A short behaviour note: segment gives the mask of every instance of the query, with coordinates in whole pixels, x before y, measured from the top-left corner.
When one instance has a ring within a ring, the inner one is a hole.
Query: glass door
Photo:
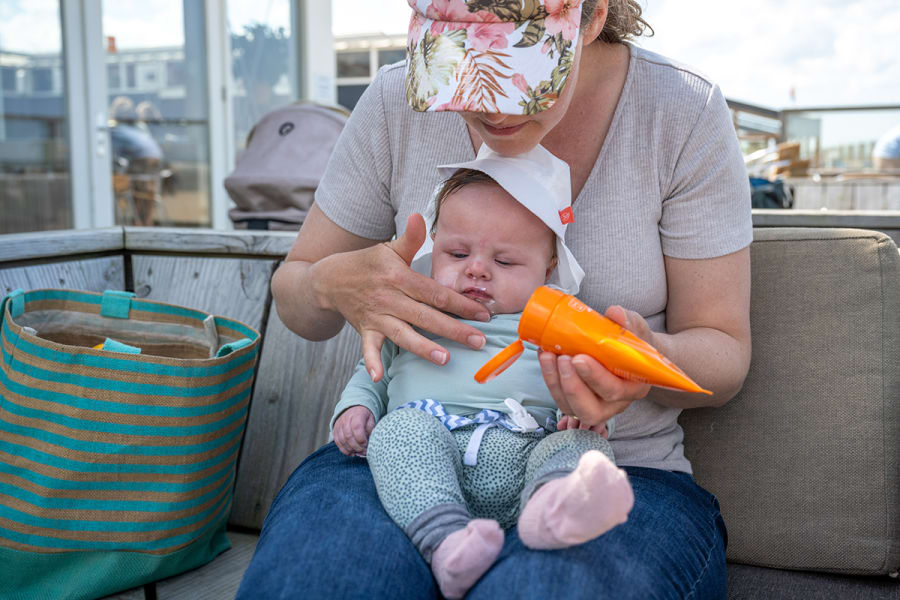
[[[228,0],[228,31],[231,49],[231,69],[233,80],[232,97],[236,151],[238,155],[244,149],[249,132],[259,119],[268,112],[278,107],[296,101],[297,93],[294,59],[296,41],[292,33],[293,9],[292,0],[271,0],[262,4],[256,0]]]
[[[69,121],[60,0],[0,0],[0,234],[68,228],[73,226],[73,212],[70,164]]]
[[[158,0],[140,3],[105,0],[101,3],[104,42],[113,191],[117,224],[207,227],[211,224],[210,162],[210,138],[206,40],[205,3],[194,0]]]

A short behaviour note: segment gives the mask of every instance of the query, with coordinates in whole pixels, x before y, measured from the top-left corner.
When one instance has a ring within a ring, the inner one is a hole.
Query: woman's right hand
[[[313,294],[322,308],[340,313],[361,335],[365,366],[373,381],[379,381],[383,375],[381,349],[386,337],[401,347],[435,364],[444,365],[449,359],[449,353],[445,348],[415,331],[414,326],[479,350],[485,345],[484,333],[444,313],[451,313],[466,319],[485,321],[490,320],[490,313],[480,304],[410,269],[409,265],[425,239],[425,222],[420,214],[412,214],[403,235],[392,241],[355,251],[333,254],[312,265]]]

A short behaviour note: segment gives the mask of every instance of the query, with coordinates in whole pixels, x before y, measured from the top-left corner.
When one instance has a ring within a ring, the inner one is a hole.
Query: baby
[[[413,266],[423,268],[431,257],[430,274],[436,281],[490,308],[491,322],[469,322],[483,331],[488,342],[480,352],[441,338],[453,360],[439,367],[387,342],[382,350],[385,377],[373,383],[361,362],[336,408],[332,422],[335,442],[344,454],[366,455],[382,505],[430,564],[443,595],[459,599],[492,566],[504,543],[504,530],[516,525],[523,544],[533,549],[559,549],[589,541],[625,521],[634,499],[625,473],[615,466],[606,428],[582,429],[573,418],[564,420],[572,428],[556,432],[557,408],[544,382],[534,346],[500,376],[482,385],[473,381],[474,372],[499,350],[516,340],[520,314],[535,288],[550,282],[570,293],[577,292],[583,273],[562,239],[572,215],[568,165],[539,146],[525,155],[505,159],[484,146],[474,161],[440,168],[454,174],[441,185],[432,209],[431,238]]]

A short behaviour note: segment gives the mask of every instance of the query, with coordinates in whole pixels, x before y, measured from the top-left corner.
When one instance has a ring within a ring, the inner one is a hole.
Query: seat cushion
[[[900,256],[891,238],[873,231],[839,229],[757,228],[751,249],[752,271],[751,323],[753,339],[753,361],[742,391],[723,408],[684,411],[685,446],[699,483],[719,497],[729,532],[728,560],[752,565],[853,574],[882,574],[897,571],[900,561],[900,352],[897,339],[900,332]]]
[[[728,600],[791,600],[808,599],[875,600],[896,600],[900,595],[900,581],[882,576],[852,576],[780,570],[730,563],[728,567]]]

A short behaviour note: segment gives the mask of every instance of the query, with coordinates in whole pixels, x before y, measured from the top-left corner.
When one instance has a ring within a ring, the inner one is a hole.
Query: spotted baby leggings
[[[471,425],[450,431],[434,416],[414,408],[401,408],[388,413],[372,431],[367,450],[367,457],[379,498],[387,513],[405,532],[429,563],[433,552],[446,536],[464,527],[472,518],[488,518],[497,520],[503,529],[514,526],[522,508],[538,486],[573,471],[582,455],[590,450],[598,450],[614,460],[610,444],[599,434],[586,430],[568,430],[549,434],[545,432],[516,433],[499,426],[488,429],[482,439],[475,466],[464,466],[462,458],[476,425]]]

